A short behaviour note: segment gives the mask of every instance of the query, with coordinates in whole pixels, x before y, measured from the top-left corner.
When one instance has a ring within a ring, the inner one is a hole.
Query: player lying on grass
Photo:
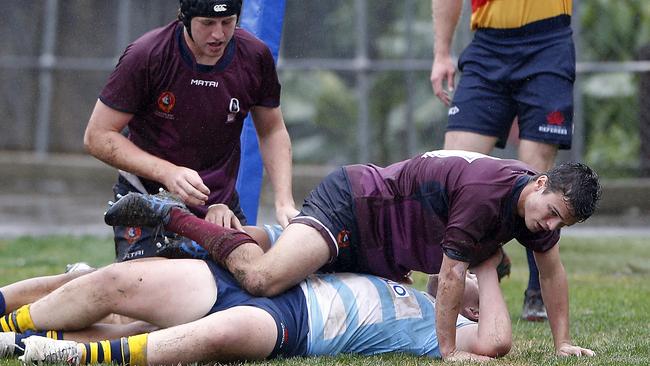
[[[12,312],[22,305],[34,302],[70,281],[84,274],[92,272],[94,268],[86,266],[79,270],[49,276],[35,277],[0,287],[0,316]],[[266,225],[262,227],[250,226],[242,226],[235,213],[223,204],[216,204],[211,207],[212,220],[227,228],[236,228],[246,231],[266,252],[276,240],[282,231],[281,225]],[[163,258],[187,258],[188,252],[197,258],[207,258],[208,253],[196,243],[189,240],[184,240],[182,245],[178,245],[178,241],[173,238],[161,237],[160,242],[168,244],[162,246],[159,250]],[[113,321],[117,318],[112,318],[108,321]]]
[[[462,297],[465,274],[469,266],[479,263],[497,252],[504,244],[514,239],[535,252],[556,355],[592,355],[591,350],[573,344],[569,331],[568,283],[559,250],[560,228],[584,221],[593,214],[601,194],[598,174],[582,163],[566,163],[540,174],[519,161],[493,158],[479,153],[440,150],[428,152],[385,168],[369,164],[344,166],[326,177],[306,198],[299,215],[292,219],[274,246],[266,253],[244,232],[219,227],[194,217],[181,203],[163,195],[146,195],[131,193],[118,200],[106,213],[105,220],[108,225],[137,226],[160,226],[192,239],[207,249],[212,258],[229,270],[248,292],[261,296],[270,296],[280,293],[316,271],[369,273],[397,281],[407,281],[410,270],[440,274],[436,323],[442,358],[456,360],[468,357],[455,346],[455,323]]]
[[[172,259],[168,260],[129,262],[113,264],[69,282],[49,295],[2,318],[16,332],[0,333],[0,354],[11,354],[24,345],[24,355],[20,358],[26,363],[44,362],[77,364],[110,363],[130,366],[240,360],[256,360],[278,357],[332,355],[347,353],[368,355],[392,352],[401,352],[419,356],[440,357],[435,328],[435,300],[428,294],[377,276],[345,273],[313,275],[281,295],[270,298],[254,297],[242,290],[233,276],[210,260]],[[458,347],[478,359],[502,356],[511,348],[511,326],[508,312],[499,287],[495,268],[500,258],[495,256],[475,268],[476,276],[466,278],[465,312],[470,318],[479,317],[476,323],[460,315],[456,322]],[[85,341],[83,330],[110,313],[115,313],[142,320],[164,329],[138,335],[110,340],[82,343],[17,333],[30,331],[39,332],[56,328],[49,336]]]

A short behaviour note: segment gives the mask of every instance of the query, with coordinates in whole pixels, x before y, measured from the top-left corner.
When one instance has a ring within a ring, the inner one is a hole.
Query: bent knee
[[[131,281],[133,280],[119,263],[114,263],[86,275],[91,279],[94,286],[101,288],[106,292],[110,292],[118,288],[126,288],[127,281]]]

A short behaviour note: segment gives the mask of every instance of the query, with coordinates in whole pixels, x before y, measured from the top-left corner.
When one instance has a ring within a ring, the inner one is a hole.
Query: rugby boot
[[[109,207],[104,216],[105,223],[111,226],[136,226],[155,227],[169,223],[171,209],[175,207],[183,210],[187,210],[185,204],[175,195],[161,189],[159,193],[154,195],[144,194],[133,192],[121,197],[115,202],[109,202]]]
[[[77,347],[78,343],[73,341],[58,340],[37,336],[31,336],[24,339],[25,349],[24,355],[18,358],[25,365],[47,363],[56,364],[80,365],[81,353]]]
[[[71,263],[66,265],[64,273],[87,271],[95,270],[95,268],[84,262],[78,262],[74,263]]]
[[[0,332],[0,358],[8,358],[14,355],[15,343],[15,332]]]
[[[207,251],[194,241],[188,238],[178,236],[173,238],[165,237],[163,241],[157,243],[157,247],[156,256],[172,259],[186,258],[197,259],[204,259],[208,258],[209,254]]]
[[[525,296],[523,306],[522,315],[522,319],[529,321],[539,322],[547,320],[547,313],[540,290],[533,290],[529,289],[525,291]]]

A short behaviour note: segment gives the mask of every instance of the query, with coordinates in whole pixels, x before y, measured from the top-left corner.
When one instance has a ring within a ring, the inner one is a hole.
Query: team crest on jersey
[[[229,113],[227,117],[227,123],[235,122],[235,118],[237,114],[240,110],[240,104],[238,99],[236,98],[231,98],[229,105]]]
[[[405,298],[410,296],[406,287],[400,284],[390,280],[385,280],[385,281],[392,291],[397,298]]]
[[[174,107],[175,105],[175,95],[171,92],[169,91],[165,91],[159,96],[157,101],[159,109],[165,113],[170,113]]]
[[[337,244],[339,248],[346,248],[350,246],[350,232],[347,230],[341,230],[337,235]]]
[[[131,245],[140,239],[142,235],[142,232],[140,227],[127,227],[125,233],[124,239]]]

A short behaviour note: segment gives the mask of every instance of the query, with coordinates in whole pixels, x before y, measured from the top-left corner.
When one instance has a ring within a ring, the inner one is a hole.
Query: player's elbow
[[[234,275],[246,291],[255,296],[268,297],[279,295],[281,293],[289,287],[282,281],[277,280],[267,272],[263,270],[255,269],[256,270],[244,271],[240,271]]]
[[[97,145],[97,138],[96,133],[94,133],[91,129],[87,128],[84,134],[83,141],[83,145],[86,152],[92,155],[95,155],[95,150],[96,150],[95,146]]]
[[[488,341],[482,343],[481,348],[479,353],[489,357],[495,358],[502,357],[509,353],[511,349],[512,345],[512,340],[511,336],[503,335],[494,335],[493,333]]]

